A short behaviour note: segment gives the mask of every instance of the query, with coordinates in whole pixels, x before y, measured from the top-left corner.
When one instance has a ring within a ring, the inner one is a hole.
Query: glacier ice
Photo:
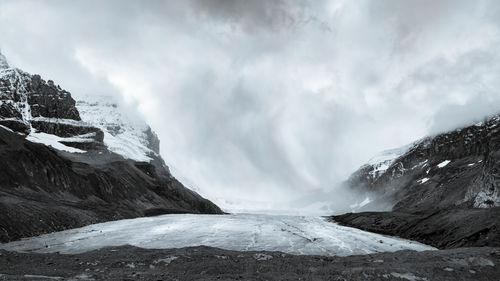
[[[420,251],[436,249],[435,248],[409,240],[381,235],[343,226],[330,222],[321,217],[261,215],[251,214],[215,215],[176,214],[153,217],[131,219],[109,222],[38,236],[4,244],[0,244],[0,248],[13,251],[45,253],[49,252],[72,253],[86,252],[108,246],[132,245],[145,248],[176,248],[202,245],[216,247],[231,250],[256,250],[279,251],[294,254],[336,255],[341,256],[403,250],[407,249]]]

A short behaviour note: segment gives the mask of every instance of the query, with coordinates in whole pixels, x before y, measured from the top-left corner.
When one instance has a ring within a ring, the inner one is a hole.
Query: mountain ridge
[[[69,92],[49,80],[45,81],[38,75],[32,75],[19,69],[10,67],[2,54],[0,60],[0,160],[0,237],[0,241],[5,242],[29,236],[112,220],[170,213],[195,213],[218,214],[224,213],[216,205],[185,187],[172,175],[159,153],[159,138],[144,121],[130,122],[121,119],[123,115],[115,102],[100,101],[104,104],[74,100]]]
[[[361,228],[365,230],[408,238],[439,247],[480,246],[500,246],[500,220],[498,214],[500,207],[500,115],[494,115],[481,122],[451,131],[424,138],[412,144],[400,155],[390,160],[390,163],[380,162],[363,165],[349,177],[345,184],[351,190],[361,194],[363,198],[370,198],[369,203],[354,211],[360,212],[331,217],[342,224]],[[373,212],[379,206],[387,206],[389,210],[385,212]],[[375,172],[380,167],[380,163],[385,163],[387,167],[380,173]]]

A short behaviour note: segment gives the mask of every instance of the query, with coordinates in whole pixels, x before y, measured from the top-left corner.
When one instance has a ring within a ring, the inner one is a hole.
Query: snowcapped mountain
[[[138,161],[151,161],[153,157],[159,157],[159,140],[157,136],[143,120],[126,112],[114,97],[108,96],[88,96],[76,102],[76,106],[82,119],[93,126],[98,128],[104,132],[104,143],[108,149],[126,158]]]
[[[11,68],[2,54],[0,58],[0,124],[19,133],[28,134],[28,140],[48,145],[59,150],[78,153],[83,153],[90,148],[96,149],[101,144],[113,152],[132,160],[149,162],[154,157],[159,157],[159,139],[147,124],[137,116],[132,117],[123,110],[121,105],[112,97],[103,97],[87,96],[82,100],[75,103],[70,94],[50,80],[46,82],[38,75],[31,75],[16,68]]]
[[[499,247],[500,243],[499,221],[500,204],[500,114],[476,124],[467,127],[425,138],[394,152],[387,153],[368,164],[364,165],[349,177],[346,186],[360,195],[359,199],[369,198],[369,203],[357,207],[356,212],[332,217],[336,222],[374,232],[398,236],[418,241],[441,248],[484,246]]]
[[[386,172],[389,167],[396,161],[396,159],[404,154],[411,148],[413,144],[398,148],[386,150],[376,155],[369,160],[361,169],[365,169],[368,175],[368,180],[375,180]]]
[[[0,55],[0,241],[7,241],[27,236],[104,221],[165,213],[203,213],[218,214],[222,212],[217,206],[185,187],[171,175],[159,153],[159,139],[146,123],[136,116],[130,116],[124,108],[111,98],[103,97],[92,97],[76,102],[69,93],[51,80],[45,81],[38,75],[32,75],[19,69],[10,67],[4,56]]]
[[[352,188],[366,191],[383,200],[392,202],[395,210],[408,209],[419,209],[442,208],[452,206],[464,206],[478,208],[500,207],[499,167],[500,137],[500,116],[494,116],[484,121],[464,128],[423,139],[403,148],[395,150],[395,153],[385,153],[389,157],[378,160],[363,166],[351,176],[348,182]]]

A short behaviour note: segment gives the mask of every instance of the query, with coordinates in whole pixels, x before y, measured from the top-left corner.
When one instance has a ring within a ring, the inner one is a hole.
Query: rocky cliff
[[[500,206],[500,160],[500,116],[494,116],[482,122],[463,128],[423,139],[401,149],[390,157],[363,166],[349,178],[348,184],[351,188],[367,192],[367,197],[371,193],[373,205],[382,200],[389,201],[395,210],[423,210],[453,207],[488,208]]]
[[[69,93],[51,80],[45,81],[38,75],[33,75],[9,66],[4,56],[0,55],[0,241],[7,241],[48,232],[109,220],[167,213],[196,213],[219,214],[223,213],[217,206],[185,187],[171,175],[159,153],[159,140],[149,126],[136,118],[127,118],[117,103],[101,97],[98,101],[75,101]]]
[[[333,217],[335,221],[375,232],[401,236],[441,247],[478,246],[500,246],[500,219],[498,215],[500,208],[500,116],[493,116],[481,122],[449,132],[425,138],[402,148],[385,152],[375,158],[352,174],[346,184],[350,189],[358,191],[365,200],[356,211],[368,211],[379,210],[381,206],[392,212],[367,212]]]

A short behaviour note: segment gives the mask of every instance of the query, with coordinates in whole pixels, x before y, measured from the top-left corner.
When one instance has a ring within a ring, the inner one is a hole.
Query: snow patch
[[[422,184],[426,183],[429,179],[430,178],[423,178],[417,181],[421,184]]]
[[[64,145],[60,141],[68,141],[75,142],[76,140],[87,141],[82,139],[74,137],[70,138],[62,138],[55,135],[48,134],[39,132],[32,132],[25,138],[29,141],[36,143],[40,143],[45,145],[50,146],[58,150],[65,151],[73,153],[84,153],[87,151]]]
[[[442,168],[448,165],[451,161],[450,160],[446,160],[442,162],[437,165],[438,168]]]
[[[137,161],[141,161],[148,162],[152,159],[146,155],[152,151],[139,142],[132,135],[128,133],[124,133],[118,136],[113,136],[108,132],[104,130],[104,143],[108,148],[111,151],[121,155],[126,158],[131,159]]]

